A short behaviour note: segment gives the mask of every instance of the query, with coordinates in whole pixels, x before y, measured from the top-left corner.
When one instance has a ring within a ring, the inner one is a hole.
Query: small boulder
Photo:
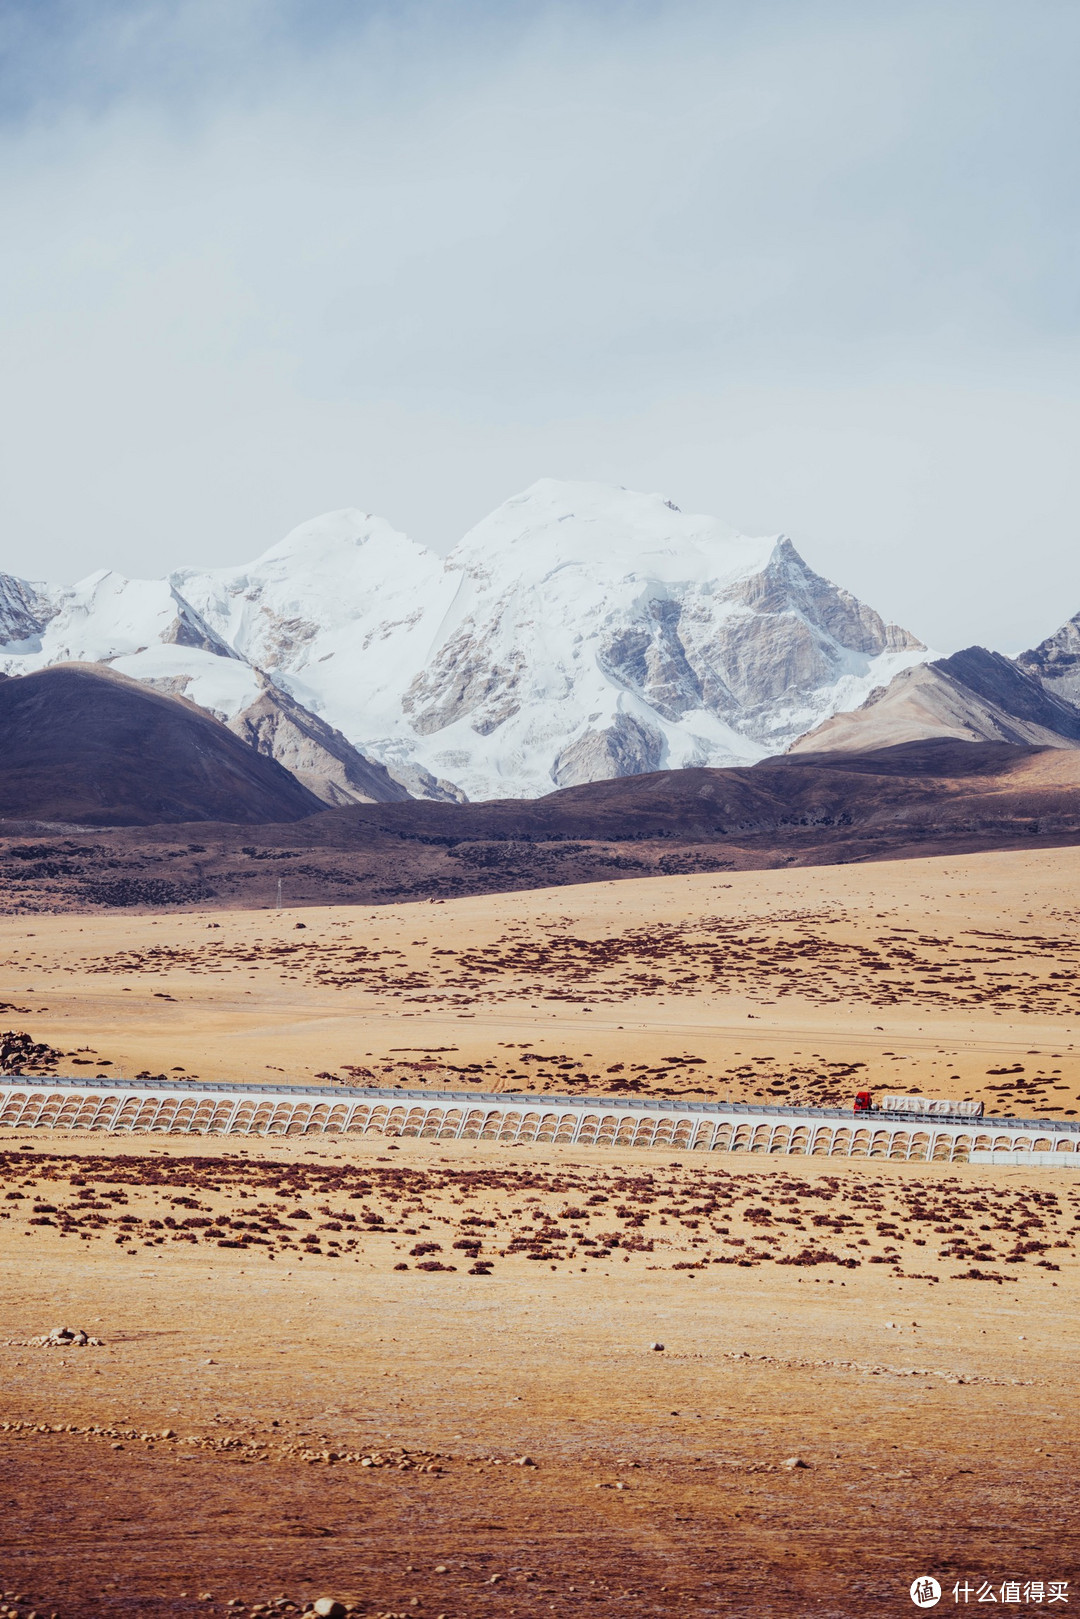
[[[91,1337],[82,1329],[76,1329],[69,1326],[54,1327],[50,1332],[33,1342],[43,1347],[81,1347],[100,1344],[101,1340]]]
[[[793,1456],[784,1460],[783,1465],[787,1470],[805,1469],[811,1465],[802,1458],[798,1456]]]
[[[50,1345],[64,1346],[73,1345],[84,1345],[88,1342],[87,1334],[80,1329],[75,1329],[67,1326],[53,1328],[43,1341]]]
[[[658,1352],[663,1352],[665,1347],[662,1342],[653,1342],[648,1345],[650,1350]]]
[[[328,1597],[321,1597],[314,1602],[312,1611],[320,1619],[346,1619],[346,1606],[336,1599]]]

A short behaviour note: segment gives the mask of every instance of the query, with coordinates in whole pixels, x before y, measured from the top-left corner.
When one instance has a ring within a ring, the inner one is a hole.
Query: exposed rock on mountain
[[[1063,748],[1080,746],[1080,710],[1045,689],[1039,681],[1003,655],[974,646],[947,658],[900,672],[886,688],[874,692],[859,709],[834,716],[793,744],[790,753],[861,752],[940,736],[975,742],[993,741]]]
[[[27,581],[6,575],[0,575],[0,636],[5,646],[13,650],[31,649],[54,611],[52,602],[43,593],[43,589]]]
[[[1033,649],[1020,655],[1016,661],[1025,672],[1039,680],[1046,690],[1067,701],[1080,706],[1080,614],[1077,614],[1052,635]]]
[[[560,787],[648,773],[658,769],[663,755],[664,739],[658,730],[647,727],[631,715],[617,714],[609,727],[601,731],[588,730],[557,756],[552,771],[553,780]]]
[[[40,587],[43,612],[11,581],[12,628],[42,621],[33,648],[23,638],[0,650],[0,666],[19,673],[65,658],[106,660],[133,677],[182,694],[231,722],[264,698],[264,677],[417,794],[476,798],[541,795],[556,785],[686,766],[747,763],[780,751],[814,724],[850,706],[926,654],[922,644],[810,570],[783,536],[750,540],[711,518],[684,514],[663,498],[600,485],[543,481],[508,501],[471,531],[444,561],[370,515],[346,510],[303,525],[249,566],[210,572],[180,571],[168,581],[128,581],[103,573],[65,591]],[[298,745],[292,728],[264,721],[254,729],[288,763]],[[308,773],[344,783],[327,762]]]
[[[279,762],[325,804],[336,806],[352,803],[378,803],[408,800],[411,794],[388,775],[386,768],[363,757],[346,738],[267,680],[258,699],[226,723],[233,733],[262,754]]]
[[[75,823],[93,827],[205,821],[252,823],[293,821],[323,809],[325,805],[276,762],[256,752],[196,705],[152,691],[129,678],[99,666],[63,665],[22,677],[0,679],[0,818]]]

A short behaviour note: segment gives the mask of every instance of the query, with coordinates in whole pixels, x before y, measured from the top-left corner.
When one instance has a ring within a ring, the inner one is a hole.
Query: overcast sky
[[[666,0],[387,0],[0,1],[0,570],[65,581],[107,565],[135,575],[248,560],[305,517],[348,504],[376,512],[442,550],[500,501],[541,476],[596,479],[656,491],[752,533],[788,532],[809,562],[945,652],[973,641],[1019,651],[1080,609],[1077,168],[1079,6],[1067,3]]]

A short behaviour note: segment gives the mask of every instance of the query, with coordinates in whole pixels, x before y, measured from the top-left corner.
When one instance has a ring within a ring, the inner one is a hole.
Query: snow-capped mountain
[[[746,538],[709,517],[684,514],[663,498],[595,484],[542,481],[499,507],[442,559],[370,515],[348,510],[306,522],[249,566],[206,572],[182,569],[165,581],[129,581],[101,573],[66,590],[0,578],[0,668],[11,674],[63,660],[97,660],[193,700],[234,724],[253,704],[283,692],[419,796],[527,797],[561,786],[664,768],[745,763],[779,751],[833,713],[858,706],[872,690],[928,655],[921,643],[809,569],[786,537]]]
[[[73,587],[52,587],[0,576],[0,671],[13,675],[65,663],[99,663],[170,695],[181,696],[214,714],[258,751],[276,759],[328,804],[397,800],[411,796],[376,762],[369,760],[323,720],[310,713],[213,632],[167,580],[129,580],[111,572],[98,572]]]

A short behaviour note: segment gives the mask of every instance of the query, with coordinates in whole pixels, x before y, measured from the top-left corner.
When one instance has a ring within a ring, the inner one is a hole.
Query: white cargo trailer
[[[873,1114],[962,1119],[983,1117],[985,1104],[981,1101],[933,1098],[922,1096],[891,1094],[883,1095],[879,1104],[874,1104],[871,1093],[864,1091],[856,1094],[853,1111],[858,1114]]]

